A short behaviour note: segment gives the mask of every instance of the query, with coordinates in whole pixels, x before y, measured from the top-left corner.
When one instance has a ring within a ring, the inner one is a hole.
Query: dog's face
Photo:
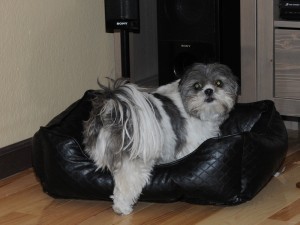
[[[208,64],[208,65],[197,63],[190,67],[183,76],[179,84],[179,89],[185,109],[189,114],[202,120],[206,120],[223,119],[233,107],[236,101],[238,88],[238,85],[235,77],[227,66],[220,64]]]

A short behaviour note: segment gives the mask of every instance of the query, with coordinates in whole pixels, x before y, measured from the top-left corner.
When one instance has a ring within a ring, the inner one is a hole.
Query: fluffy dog
[[[227,66],[220,64],[202,64],[198,63],[191,66],[185,73],[181,79],[169,84],[162,86],[151,92],[123,80],[117,80],[112,88],[101,86],[100,94],[95,97],[89,120],[84,122],[84,143],[86,151],[99,169],[108,168],[113,176],[115,185],[113,192],[113,208],[116,213],[125,215],[131,213],[133,207],[151,176],[151,172],[155,164],[167,163],[185,156],[193,151],[205,140],[219,135],[219,126],[228,116],[236,101],[238,86],[235,77]]]

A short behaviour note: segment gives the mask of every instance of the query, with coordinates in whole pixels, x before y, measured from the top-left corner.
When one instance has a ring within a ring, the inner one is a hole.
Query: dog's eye
[[[198,82],[194,84],[194,86],[195,90],[199,90],[203,88],[202,87],[201,83]]]
[[[223,82],[221,80],[217,80],[216,79],[215,84],[217,87],[222,87],[223,86]]]

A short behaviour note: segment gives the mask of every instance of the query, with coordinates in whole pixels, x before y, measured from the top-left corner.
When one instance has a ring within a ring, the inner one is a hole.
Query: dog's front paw
[[[131,206],[126,204],[114,203],[113,207],[112,207],[115,213],[122,215],[127,215],[131,213],[132,211],[133,210]]]

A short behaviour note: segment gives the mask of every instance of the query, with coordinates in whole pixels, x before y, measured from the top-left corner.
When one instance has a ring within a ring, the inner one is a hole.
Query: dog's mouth
[[[206,103],[210,103],[214,101],[216,99],[214,98],[210,96],[211,97],[207,97],[205,100]]]

